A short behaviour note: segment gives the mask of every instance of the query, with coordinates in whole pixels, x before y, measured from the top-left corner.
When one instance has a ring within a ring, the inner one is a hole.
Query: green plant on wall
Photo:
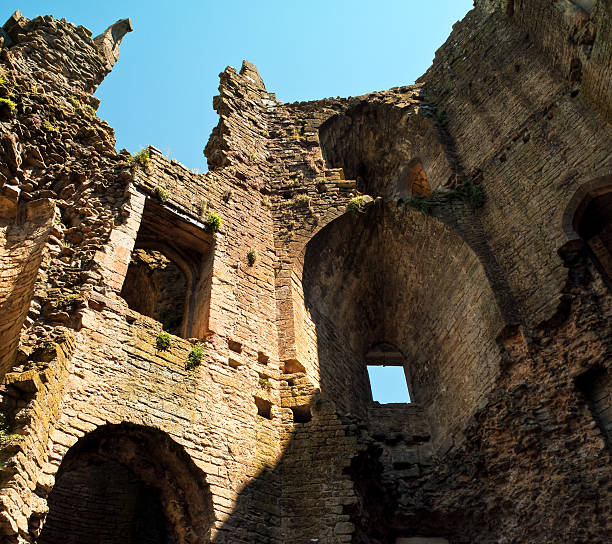
[[[81,114],[88,118],[92,118],[96,116],[96,109],[91,106],[92,105],[87,104],[83,104],[79,98],[74,95],[72,95],[69,99],[75,111],[76,112]]]
[[[59,132],[59,129],[52,124],[49,120],[45,120],[43,123],[43,128],[48,132]]]
[[[363,213],[365,208],[366,202],[365,198],[363,196],[359,196],[351,199],[347,206],[347,211],[357,214],[358,213]]]
[[[160,202],[164,203],[168,201],[169,199],[169,195],[165,188],[159,185],[154,188],[153,192],[155,196]]]
[[[142,149],[130,158],[130,162],[135,163],[143,167],[144,167],[151,161],[149,149],[148,147]]]
[[[0,109],[7,109],[10,114],[14,114],[16,110],[16,104],[12,100],[5,98],[0,98]]]
[[[292,207],[299,209],[304,209],[310,207],[311,199],[307,194],[299,194],[292,199],[291,203]]]
[[[195,368],[201,364],[202,359],[204,350],[203,346],[198,342],[192,349],[189,354],[187,362],[185,366],[187,370],[191,370]]]
[[[169,333],[163,331],[157,336],[156,343],[156,348],[160,351],[165,351],[169,349],[171,344],[171,337]]]
[[[264,389],[269,391],[270,389],[271,391],[272,386],[268,378],[266,377],[260,377],[259,380],[259,386]]]
[[[256,250],[252,248],[247,252],[247,259],[249,266],[253,266],[257,260],[258,256],[258,254]]]
[[[210,212],[207,217],[204,223],[204,230],[209,233],[213,234],[219,231],[222,225],[222,220],[219,215],[213,212]]]

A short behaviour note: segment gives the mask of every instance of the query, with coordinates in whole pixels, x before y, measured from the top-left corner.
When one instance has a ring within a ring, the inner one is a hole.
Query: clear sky
[[[201,0],[166,1],[103,0],[3,0],[0,15],[3,23],[17,8],[28,18],[46,14],[88,27],[96,36],[118,19],[130,17],[135,30],[123,39],[120,60],[95,94],[102,100],[98,115],[115,129],[118,149],[126,148],[133,153],[150,143],[192,169],[206,170],[206,163],[202,151],[218,118],[212,107],[212,97],[217,94],[218,74],[229,64],[239,69],[244,58],[257,65],[269,91],[285,102],[337,96],[353,96],[414,82],[430,66],[435,50],[445,41],[453,26],[472,6],[472,0]]]
[[[405,377],[404,369],[400,366],[367,366],[373,400],[383,403],[394,403],[410,402],[410,397]]]

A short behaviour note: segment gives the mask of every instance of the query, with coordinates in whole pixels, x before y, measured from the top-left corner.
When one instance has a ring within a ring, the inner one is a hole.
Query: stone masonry
[[[253,64],[224,70],[213,105],[220,117],[205,149],[210,171],[198,175],[151,146],[136,156],[115,151],[114,131],[96,116],[98,101],[92,94],[118,60],[121,42],[133,25],[125,18],[94,39],[87,29],[47,16],[29,20],[16,11],[0,31],[0,544],[136,544],[336,543],[380,544],[607,543],[612,541],[612,9],[608,0],[479,0],[437,52],[432,67],[415,84],[353,97],[283,104],[267,88]],[[372,400],[365,356],[384,347],[406,371],[413,402],[382,405]]]

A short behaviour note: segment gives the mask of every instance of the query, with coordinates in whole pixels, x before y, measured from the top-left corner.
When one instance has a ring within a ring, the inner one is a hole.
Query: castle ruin
[[[198,175],[151,147],[136,156],[116,151],[113,130],[96,116],[95,90],[119,59],[120,40],[133,28],[126,18],[95,39],[86,28],[47,16],[29,20],[16,11],[0,31],[0,544],[339,544],[558,544],[612,542],[612,3],[607,0],[478,0],[437,52],[432,67],[414,84],[360,96],[285,104],[276,99],[251,63],[223,71],[214,106],[220,117],[205,149],[210,171]],[[380,404],[372,400],[367,364],[403,367],[411,403]]]

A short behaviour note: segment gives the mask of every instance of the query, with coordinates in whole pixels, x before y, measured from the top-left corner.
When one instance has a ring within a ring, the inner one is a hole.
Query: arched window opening
[[[412,400],[409,371],[403,354],[392,345],[387,343],[379,343],[369,350],[365,357],[371,392],[372,401],[382,404],[399,403],[410,403]]]
[[[403,108],[380,102],[363,102],[326,120],[319,128],[319,139],[322,153],[327,168],[342,168],[347,180],[355,180],[357,189],[363,193],[389,201],[408,198],[414,194],[428,196],[431,192],[430,187],[437,188],[454,174],[444,150],[438,130],[432,120]]]
[[[55,484],[47,500],[49,511],[38,539],[38,544],[188,544],[207,541],[212,521],[212,500],[204,476],[184,450],[167,435],[159,430],[126,423],[116,425],[106,425],[80,439],[67,453],[55,478]]]
[[[194,222],[175,214],[152,199],[147,199],[131,259],[120,294],[132,310],[159,321],[167,332],[180,336],[202,338],[208,329],[213,254],[212,249],[213,238]]]
[[[608,284],[612,283],[612,187],[608,187],[605,193],[587,195],[578,209],[574,217],[574,230],[586,243],[594,262]]]
[[[420,159],[416,158],[409,162],[407,168],[407,185],[409,186],[411,195],[430,196],[431,194],[431,190],[427,178],[427,176]]]

